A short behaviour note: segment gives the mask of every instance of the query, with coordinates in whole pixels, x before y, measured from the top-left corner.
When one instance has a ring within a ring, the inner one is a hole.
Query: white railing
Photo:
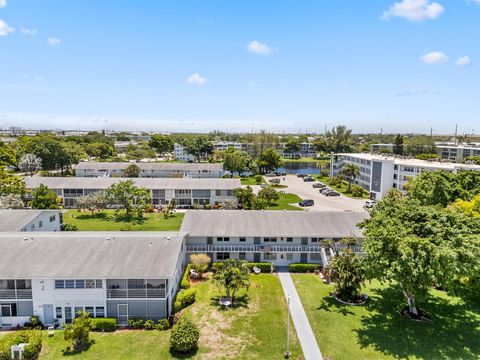
[[[32,290],[30,289],[19,289],[15,290],[11,289],[13,290],[0,290],[0,299],[32,299]]]
[[[266,252],[277,252],[300,253],[320,253],[323,246],[317,245],[211,245],[203,244],[201,245],[187,245],[187,252],[195,253],[196,252]]]
[[[165,298],[166,294],[165,289],[153,289],[147,288],[149,289],[107,289],[107,298],[123,298],[121,299],[130,298]]]

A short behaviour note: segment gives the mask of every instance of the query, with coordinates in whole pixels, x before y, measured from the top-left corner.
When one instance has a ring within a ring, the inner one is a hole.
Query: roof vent
[[[170,240],[170,237],[166,237],[167,240]]]
[[[106,240],[109,241],[110,241],[110,237],[107,237]]]
[[[25,236],[23,240],[26,241],[29,239],[26,237]]]

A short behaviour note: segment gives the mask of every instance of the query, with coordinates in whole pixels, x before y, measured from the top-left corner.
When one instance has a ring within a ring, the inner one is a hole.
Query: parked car
[[[301,173],[296,175],[298,176],[296,177],[302,178],[306,176],[307,176],[307,174],[303,174]]]
[[[309,176],[305,176],[303,179],[304,182],[313,182],[316,180],[314,179],[313,178]]]
[[[271,172],[264,175],[266,177],[275,177],[276,175],[277,174]]]
[[[325,194],[325,192],[332,191],[333,191],[333,190],[327,187],[323,188],[319,190],[320,193]]]
[[[374,200],[367,200],[364,205],[363,207],[366,209],[370,209],[371,208],[375,205],[376,201]]]
[[[340,193],[337,192],[333,190],[332,191],[328,191],[323,194],[326,196],[340,196]]]
[[[326,186],[326,185],[320,182],[314,182],[316,183],[312,184],[312,187],[315,188],[325,188]]]
[[[310,199],[305,199],[299,202],[299,206],[304,207],[310,206],[314,206],[314,200]]]

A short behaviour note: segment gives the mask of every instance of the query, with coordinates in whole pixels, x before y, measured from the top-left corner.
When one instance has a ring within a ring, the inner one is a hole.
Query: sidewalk
[[[289,272],[279,272],[278,274],[286,297],[290,295],[290,311],[301,346],[304,354],[305,360],[322,360],[323,358],[318,345],[303,307],[290,274]]]

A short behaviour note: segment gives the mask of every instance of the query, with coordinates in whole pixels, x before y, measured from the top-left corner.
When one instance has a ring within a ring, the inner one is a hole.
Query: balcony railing
[[[124,299],[129,298],[165,298],[166,294],[165,289],[153,289],[150,288],[146,289],[107,289],[107,298],[120,298]]]
[[[244,252],[276,252],[299,253],[320,253],[323,246],[317,245],[247,245],[209,245],[203,244],[201,245],[187,245],[187,252],[195,253],[198,252]]]
[[[0,290],[0,299],[32,299],[32,290],[30,289],[19,289],[15,290]]]

